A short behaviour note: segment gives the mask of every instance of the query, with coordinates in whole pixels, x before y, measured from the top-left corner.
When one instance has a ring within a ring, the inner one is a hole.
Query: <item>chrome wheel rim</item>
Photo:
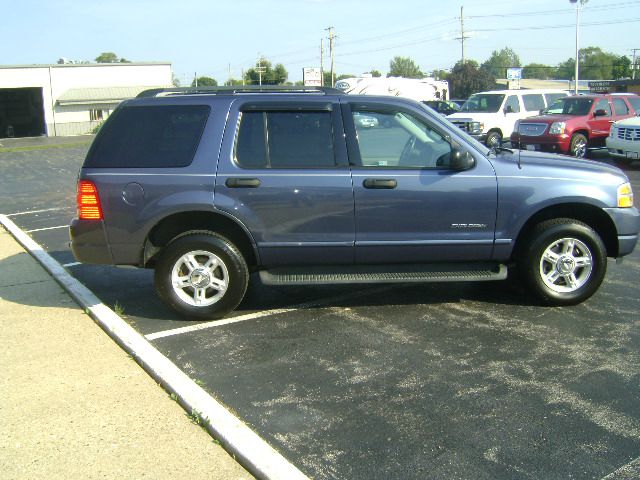
[[[593,269],[593,256],[586,244],[576,238],[563,238],[554,242],[546,248],[541,257],[539,268],[541,278],[547,287],[558,293],[569,293],[574,292],[586,284],[590,277]]]
[[[174,292],[183,302],[196,307],[206,307],[214,304],[220,300],[227,291],[229,276],[227,268],[223,261],[216,255],[210,252],[202,250],[197,250],[186,253],[175,262],[171,274],[171,282]]]
[[[579,158],[583,158],[586,156],[587,146],[587,141],[583,139],[579,139],[574,143],[573,152],[574,156]]]
[[[495,134],[489,138],[489,147],[492,148],[497,147],[501,145],[501,139],[499,135]]]

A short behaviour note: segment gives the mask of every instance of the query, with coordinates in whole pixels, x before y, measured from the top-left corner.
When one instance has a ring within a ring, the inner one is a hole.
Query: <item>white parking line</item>
[[[267,310],[239,316],[223,320],[211,321],[190,326],[157,332],[145,335],[145,338],[150,341],[171,336],[218,327],[274,315],[328,305],[344,300],[381,293],[395,287],[390,285],[386,285],[377,288],[364,290],[359,292],[351,292],[330,297],[317,301],[308,302],[281,309]]]
[[[48,227],[44,228],[34,229],[29,230],[25,230],[25,233],[30,233],[44,231],[58,229],[67,228],[70,226],[68,225],[62,225],[60,226]]]
[[[132,355],[138,362],[156,381],[178,397],[179,403],[189,413],[198,412],[206,427],[237,460],[257,478],[274,479],[309,480],[306,476],[238,418],[212,397],[119,316],[105,305],[86,287],[71,275],[36,242],[4,215],[0,215],[0,222],[16,239],[56,280],[69,294],[100,326],[109,335],[120,344],[123,349]]]
[[[11,217],[15,216],[24,215],[54,211],[65,210],[70,209],[75,207],[68,206],[68,207],[51,208],[38,210],[35,210],[19,212],[9,214],[5,214],[6,217]]]
[[[63,264],[62,266],[66,268],[75,266],[83,264],[80,262],[70,262],[72,263]]]

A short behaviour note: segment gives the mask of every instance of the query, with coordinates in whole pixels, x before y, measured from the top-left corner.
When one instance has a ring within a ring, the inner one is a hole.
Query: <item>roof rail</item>
[[[191,87],[157,88],[143,91],[136,96],[140,98],[177,95],[220,94],[232,95],[242,93],[312,93],[328,95],[343,95],[344,91],[330,87],[302,86],[267,85],[248,85],[244,86],[227,86],[205,87]]]

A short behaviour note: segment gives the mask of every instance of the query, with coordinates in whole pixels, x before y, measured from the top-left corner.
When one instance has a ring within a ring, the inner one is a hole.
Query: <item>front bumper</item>
[[[616,226],[618,242],[618,258],[630,254],[634,249],[637,243],[640,230],[640,213],[636,207],[630,208],[605,208],[604,210],[611,218]]]
[[[614,157],[632,160],[636,160],[640,159],[640,142],[634,141],[623,140],[613,137],[607,137],[606,142],[606,146],[610,155]]]
[[[564,134],[560,135],[549,135],[531,136],[521,135],[517,133],[513,133],[511,136],[511,143],[513,147],[528,150],[541,151],[553,153],[568,153],[570,149],[570,144],[571,140],[569,135]]]

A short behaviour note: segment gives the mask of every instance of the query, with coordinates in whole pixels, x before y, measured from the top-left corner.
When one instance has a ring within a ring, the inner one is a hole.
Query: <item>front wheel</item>
[[[492,131],[487,134],[487,137],[485,143],[487,147],[491,148],[495,148],[501,146],[502,142],[502,136],[500,132],[496,131]]]
[[[237,307],[244,296],[248,282],[248,267],[242,255],[230,241],[223,237],[213,233],[194,233],[179,238],[166,246],[160,257],[155,269],[155,284],[158,295],[171,307],[185,317],[214,319],[222,317]]]
[[[588,141],[586,136],[582,134],[577,133],[571,137],[570,150],[570,154],[578,158],[587,158],[587,153]]]
[[[586,224],[572,219],[556,219],[542,222],[533,229],[520,253],[518,261],[518,269],[523,277],[524,282],[531,288],[534,294],[544,302],[551,305],[575,305],[587,299],[597,291],[605,276],[607,264],[606,249],[599,235]]]

